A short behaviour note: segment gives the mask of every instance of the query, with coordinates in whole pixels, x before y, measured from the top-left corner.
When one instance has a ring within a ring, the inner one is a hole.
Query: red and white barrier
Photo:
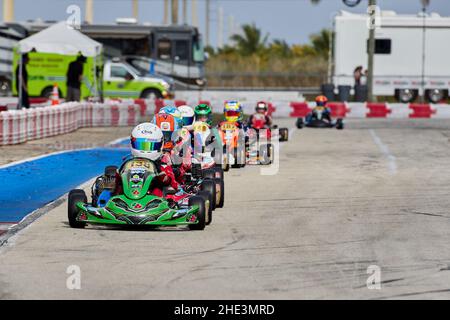
[[[83,127],[100,126],[132,126],[138,124],[141,120],[141,106],[133,103],[115,102],[111,101],[106,103],[75,102],[65,103],[58,105],[32,109],[12,110],[0,112],[0,145],[8,145],[22,143],[31,140],[43,138],[71,132]]]
[[[420,104],[383,103],[346,103],[330,102],[328,105],[332,112],[332,116],[338,118],[395,118],[399,119],[406,118],[412,119],[419,118],[433,118],[450,119],[450,105]],[[315,103],[299,102],[291,102],[290,105],[291,111],[289,115],[291,117],[305,117],[312,109]]]

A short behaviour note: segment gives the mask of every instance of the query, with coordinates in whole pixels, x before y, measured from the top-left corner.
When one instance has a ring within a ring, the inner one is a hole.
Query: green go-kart
[[[204,230],[206,223],[206,215],[209,204],[201,195],[192,195],[185,205],[166,198],[153,195],[149,192],[155,183],[158,176],[156,165],[150,160],[138,158],[132,158],[124,163],[119,171],[123,190],[120,194],[105,197],[103,193],[100,198],[94,197],[92,202],[88,203],[86,194],[84,190],[76,189],[70,191],[68,199],[68,218],[71,228],[83,228],[88,224],[126,225],[145,226],[169,226],[186,225],[192,230]],[[107,185],[105,189],[107,194]]]

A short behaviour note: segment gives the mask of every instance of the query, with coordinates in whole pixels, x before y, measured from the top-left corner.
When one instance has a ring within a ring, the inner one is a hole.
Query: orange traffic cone
[[[52,95],[51,100],[51,105],[58,105],[59,103],[59,95],[58,86],[56,82],[53,87]]]

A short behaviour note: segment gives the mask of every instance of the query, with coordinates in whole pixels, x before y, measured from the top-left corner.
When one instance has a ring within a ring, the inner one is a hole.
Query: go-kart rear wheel
[[[217,194],[216,201],[216,207],[219,208],[223,208],[224,204],[224,189],[225,191],[224,184],[224,180],[219,178],[217,178],[215,179],[216,187],[216,196]]]
[[[211,196],[209,193],[209,192],[201,190],[201,191],[198,192],[198,196],[202,197],[205,201],[205,212],[207,212],[206,221],[206,225],[207,225],[211,224],[212,220],[212,214],[213,212],[212,207],[212,203]]]
[[[212,210],[215,210],[216,208],[216,185],[214,180],[212,179],[205,179],[202,183],[200,189],[208,192],[211,196],[211,204]]]
[[[116,175],[116,173],[118,169],[118,167],[113,165],[109,165],[111,166],[106,166],[104,171],[104,175],[107,177],[115,177]]]
[[[189,199],[189,206],[198,206],[198,210],[196,215],[198,223],[196,224],[191,224],[188,226],[190,230],[204,230],[206,223],[206,215],[205,200],[200,196],[194,196]]]
[[[203,170],[203,178],[206,179],[214,179],[216,177],[215,170],[213,169],[207,169]]]
[[[302,129],[304,125],[303,118],[298,118],[296,122],[296,126],[298,129]]]
[[[87,203],[87,197],[84,191],[85,190],[78,189],[74,189],[69,192],[68,199],[68,218],[70,227],[75,228],[83,228],[87,225],[86,224],[85,222],[81,222],[76,220],[77,216],[78,216],[79,210],[76,205],[79,202]]]
[[[288,128],[280,128],[279,131],[279,141],[282,142],[287,142],[289,137],[289,135]]]

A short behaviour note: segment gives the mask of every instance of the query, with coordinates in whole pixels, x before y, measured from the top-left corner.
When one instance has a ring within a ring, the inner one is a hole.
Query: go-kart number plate
[[[199,124],[195,124],[193,130],[194,128],[194,132],[205,132],[209,130],[209,129],[208,125],[207,125],[203,123]]]
[[[233,131],[237,129],[235,128],[237,128],[235,124],[229,123],[225,123],[221,125],[221,130],[226,131]]]

